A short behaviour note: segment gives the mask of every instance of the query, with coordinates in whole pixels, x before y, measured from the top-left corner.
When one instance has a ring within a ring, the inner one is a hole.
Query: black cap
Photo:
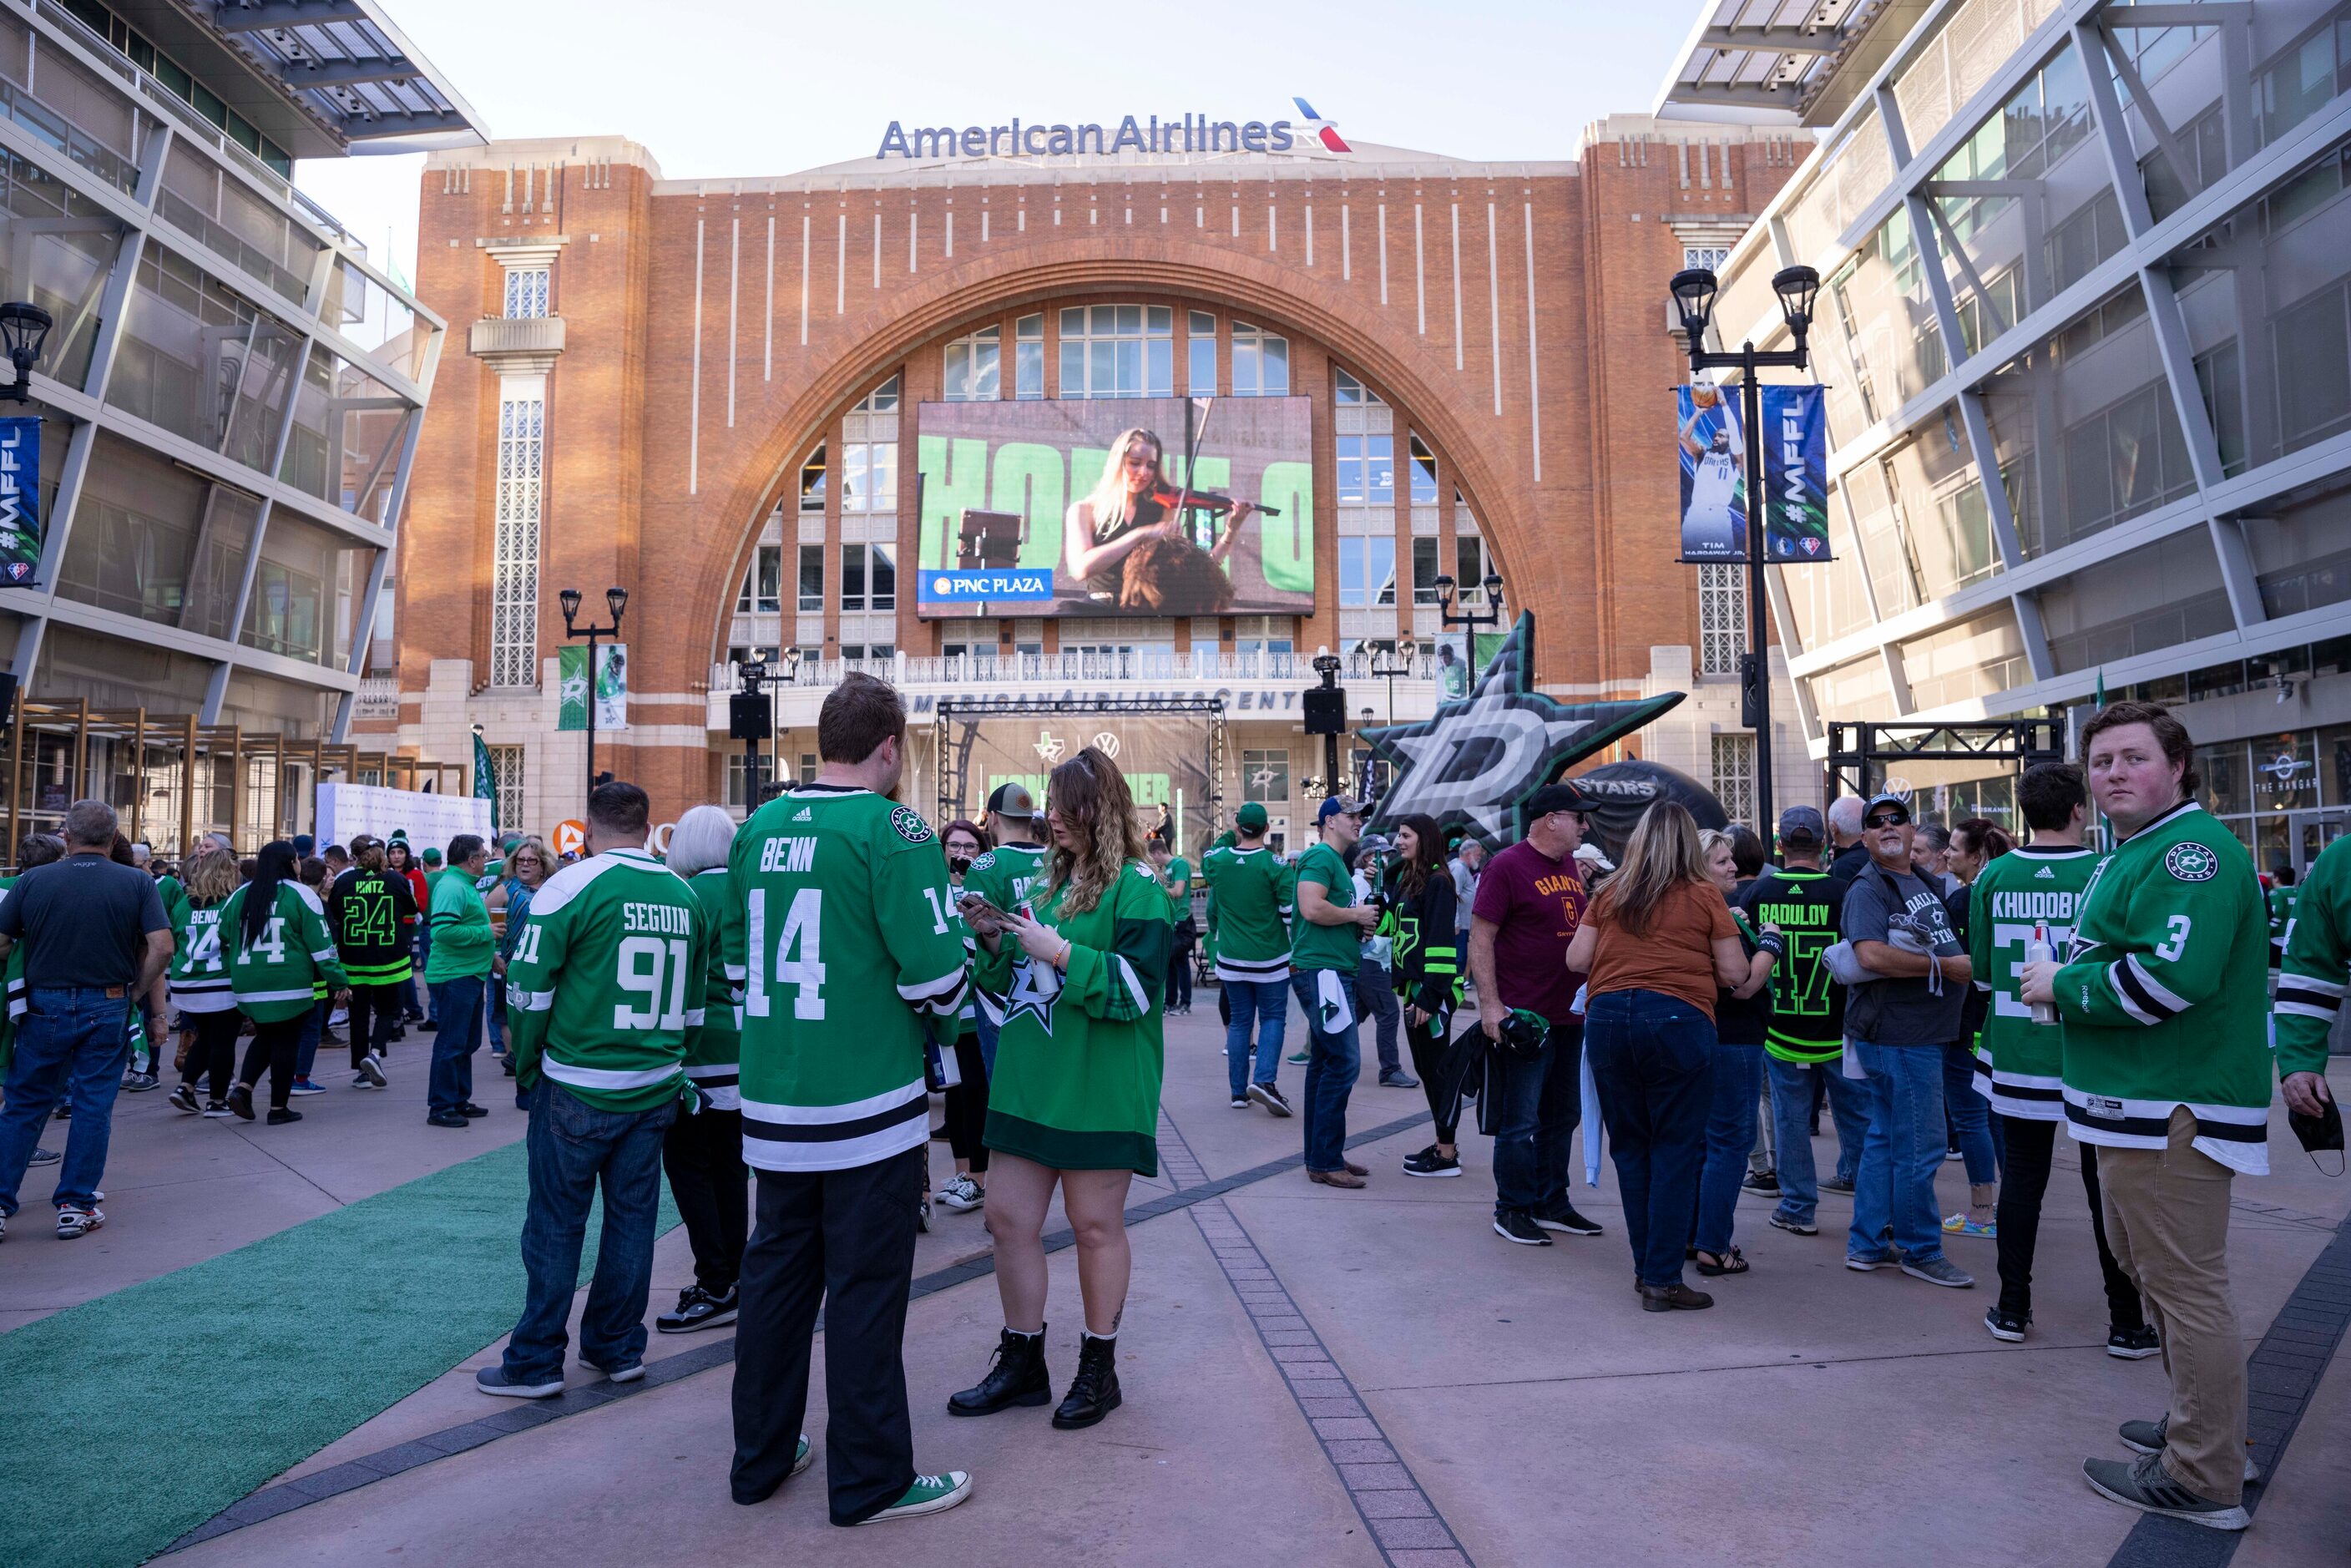
[[[1563,780],[1540,788],[1524,804],[1524,812],[1531,819],[1558,811],[1588,812],[1597,809],[1599,802],[1571,781]]]

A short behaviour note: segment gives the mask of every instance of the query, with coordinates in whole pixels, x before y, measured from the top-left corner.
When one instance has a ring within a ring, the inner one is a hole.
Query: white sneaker
[[[963,1213],[979,1207],[985,1201],[985,1191],[967,1176],[958,1174],[939,1191],[937,1201],[951,1209]]]
[[[388,1079],[380,1052],[371,1051],[364,1056],[357,1071],[360,1077],[365,1081],[364,1086],[381,1088],[387,1086]]]

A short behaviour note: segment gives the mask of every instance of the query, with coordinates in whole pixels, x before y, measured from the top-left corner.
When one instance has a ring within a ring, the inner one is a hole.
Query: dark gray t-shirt
[[[152,877],[141,870],[115,863],[102,853],[89,852],[34,868],[19,878],[0,903],[0,933],[26,946],[26,982],[29,988],[80,988],[129,987],[137,980],[148,933],[171,929]]]
[[[1844,1024],[1846,1039],[1882,1045],[1939,1045],[1958,1040],[1968,986],[1945,979],[1939,996],[1929,990],[1929,977],[1886,977],[1849,988]],[[1965,950],[1953,930],[1939,892],[1912,873],[1889,874],[1873,862],[1855,875],[1844,894],[1841,933],[1847,941],[1893,944],[1890,932],[1898,925],[1907,925],[1927,942],[1937,956],[1959,955]]]

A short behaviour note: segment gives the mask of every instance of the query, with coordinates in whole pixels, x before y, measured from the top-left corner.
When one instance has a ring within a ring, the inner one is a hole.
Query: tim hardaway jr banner
[[[1677,455],[1680,486],[1682,560],[1709,563],[1738,563],[1747,561],[1748,499],[1742,469],[1744,444],[1736,397],[1708,384],[1677,388]],[[1767,386],[1761,389],[1763,516],[1767,559],[1779,564],[1829,560],[1825,504],[1826,475],[1823,401],[1819,386]]]
[[[39,503],[41,421],[37,417],[0,418],[0,585],[29,584],[38,568],[43,543]]]

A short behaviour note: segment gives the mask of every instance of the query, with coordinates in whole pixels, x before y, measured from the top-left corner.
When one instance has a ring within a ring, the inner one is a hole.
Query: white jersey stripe
[[[680,1067],[674,1063],[653,1069],[629,1071],[589,1068],[563,1062],[549,1053],[541,1057],[542,1065],[550,1078],[584,1089],[614,1091],[648,1087],[673,1081],[679,1076]]]
[[[830,1124],[854,1120],[893,1109],[927,1092],[925,1082],[919,1076],[907,1084],[860,1101],[828,1106],[790,1106],[747,1101],[742,1109],[747,1118],[781,1125]],[[810,1168],[847,1168],[843,1166],[806,1167]]]

